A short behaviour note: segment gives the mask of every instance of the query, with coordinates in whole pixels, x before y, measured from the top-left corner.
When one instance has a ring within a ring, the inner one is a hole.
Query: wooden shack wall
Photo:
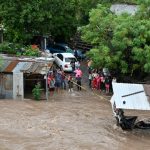
[[[13,74],[11,74],[1,73],[0,76],[0,99],[12,99],[13,97]]]

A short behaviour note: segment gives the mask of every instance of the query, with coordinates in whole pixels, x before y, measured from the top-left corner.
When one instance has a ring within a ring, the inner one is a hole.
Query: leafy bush
[[[18,56],[23,56],[21,55],[26,56],[39,56],[40,53],[38,48],[32,48],[32,47],[31,45],[25,46],[22,45],[17,43],[12,43],[4,42],[0,44],[0,53],[13,54],[17,55]]]
[[[0,44],[0,51],[1,53],[14,54],[16,53],[16,51],[14,47],[12,47],[12,44],[7,42],[4,42]]]
[[[27,56],[39,56],[39,49],[37,48],[32,48],[32,46],[28,45],[30,46],[27,46],[25,47],[23,52],[22,55]]]
[[[40,100],[41,94],[41,85],[38,81],[37,85],[35,85],[35,87],[32,91],[32,93],[34,97],[35,100]]]

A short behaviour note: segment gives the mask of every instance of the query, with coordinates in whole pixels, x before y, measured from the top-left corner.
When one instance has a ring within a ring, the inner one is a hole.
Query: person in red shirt
[[[105,80],[105,85],[106,93],[109,93],[110,89],[109,91],[110,87],[110,82],[108,77],[106,77]]]
[[[98,91],[100,89],[101,79],[101,78],[99,74],[96,76],[97,84],[97,86],[96,87]]]
[[[97,80],[95,76],[92,81],[92,89],[96,89],[97,87]]]
[[[52,73],[51,72],[48,76],[47,80],[48,82],[48,86],[50,93],[50,95],[53,95],[55,90],[55,79]]]

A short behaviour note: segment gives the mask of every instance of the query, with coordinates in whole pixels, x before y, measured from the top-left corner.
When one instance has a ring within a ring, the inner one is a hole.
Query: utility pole
[[[45,57],[45,61],[46,71],[46,75],[45,73],[46,79],[45,77],[46,81],[46,99],[48,102],[48,77],[47,79],[48,72],[48,68],[47,59],[46,50],[47,40],[47,36],[44,36],[44,45]]]

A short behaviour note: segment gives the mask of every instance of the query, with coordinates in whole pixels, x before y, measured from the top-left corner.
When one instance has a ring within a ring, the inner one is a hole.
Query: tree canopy
[[[97,8],[95,7],[99,4],[110,4],[119,3],[132,4],[136,4],[136,0],[78,0],[77,16],[78,21],[80,25],[84,25],[88,23],[89,21],[89,11],[92,9]]]
[[[128,73],[131,75],[138,70],[144,72],[150,72],[150,10],[147,6],[142,4],[139,10],[135,15],[131,15],[126,13],[118,16],[110,11],[110,6],[102,5],[98,5],[96,9],[91,9],[90,14],[89,24],[83,27],[82,28],[82,38],[89,43],[93,44],[93,49],[87,54],[93,61],[95,67],[108,67],[114,69],[119,69],[123,73]],[[144,1],[147,2],[149,1]]]
[[[4,26],[5,30],[5,35],[9,41],[19,42],[28,42],[28,41],[32,36],[37,35],[51,35],[54,37],[62,37],[65,39],[71,37],[76,31],[77,26],[80,26],[84,24],[84,25],[88,23],[89,16],[89,12],[92,8],[96,8],[97,4],[100,3],[108,3],[123,2],[127,3],[130,1],[131,3],[135,1],[136,0],[80,0],[50,0],[52,1],[46,0],[31,0],[33,1],[27,0],[22,1],[16,0],[1,0],[0,11],[0,24],[1,22]]]
[[[62,36],[66,38],[72,35],[76,30],[77,23],[76,14],[77,0],[50,0],[52,1],[46,0],[31,0],[33,1],[27,0],[22,1],[16,0],[1,0],[0,11],[0,20],[1,22],[4,26],[6,30],[5,31],[8,39],[12,41],[22,42],[28,40],[26,39],[30,39],[33,35],[53,35],[54,37],[58,36]]]
[[[27,0],[22,1],[18,0],[1,0],[0,11],[0,24],[3,24],[5,29],[5,35],[10,42],[28,43],[29,40],[35,35],[51,35],[54,37],[62,37],[66,39],[72,36],[76,31],[76,27],[84,25],[81,29],[82,33],[82,38],[87,42],[93,44],[93,49],[87,55],[94,61],[93,65],[96,67],[108,67],[114,69],[119,69],[120,72],[133,74],[138,70],[142,72],[150,72],[150,10],[149,8],[150,4],[149,0],[82,0],[31,0],[33,1]],[[126,13],[119,15],[114,14],[110,11],[110,7],[112,3],[125,3],[140,4],[140,9],[135,15],[131,15]]]

